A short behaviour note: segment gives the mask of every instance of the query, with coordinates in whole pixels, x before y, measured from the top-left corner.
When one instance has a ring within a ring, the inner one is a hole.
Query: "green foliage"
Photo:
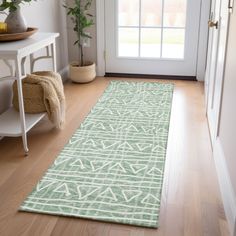
[[[21,3],[25,3],[26,2],[28,3],[32,1],[38,1],[36,0],[10,0],[12,1],[6,0],[2,0],[2,3],[0,5],[0,11],[3,11],[9,9],[10,12],[17,10],[17,9]]]
[[[71,7],[66,4],[64,6],[67,10],[67,15],[70,16],[72,21],[74,25],[73,29],[77,36],[77,40],[74,43],[74,45],[77,45],[79,49],[80,55],[80,66],[84,66],[84,50],[83,42],[84,44],[84,39],[88,38],[92,38],[91,37],[86,31],[87,29],[93,25],[94,25],[93,15],[89,14],[88,12],[91,6],[93,0],[74,0],[74,5]]]

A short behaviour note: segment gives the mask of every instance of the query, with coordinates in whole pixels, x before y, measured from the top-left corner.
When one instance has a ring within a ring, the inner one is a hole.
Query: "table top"
[[[28,54],[33,52],[34,51],[39,49],[39,48],[44,46],[55,40],[55,38],[59,37],[59,33],[43,33],[39,32],[26,39],[18,41],[8,42],[1,42],[0,45],[0,57],[3,55],[11,55]]]

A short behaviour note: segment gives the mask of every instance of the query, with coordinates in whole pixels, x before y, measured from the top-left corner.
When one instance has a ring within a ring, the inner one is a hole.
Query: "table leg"
[[[32,54],[30,54],[30,73],[32,74],[34,70],[34,62],[35,64],[34,59],[34,55]]]
[[[25,67],[26,57],[24,57],[23,59],[22,57],[21,64],[21,71],[23,76],[26,76],[26,72]]]
[[[21,59],[18,58],[16,61],[16,72],[17,82],[18,96],[19,104],[20,118],[22,134],[22,139],[25,152],[26,156],[27,155],[29,151],[27,141],[26,127],[25,118],[24,103],[23,99],[22,82],[21,80],[22,76],[21,63]]]
[[[53,71],[56,72],[57,72],[57,68],[56,57],[56,43],[55,42],[51,44],[52,59],[53,63]]]

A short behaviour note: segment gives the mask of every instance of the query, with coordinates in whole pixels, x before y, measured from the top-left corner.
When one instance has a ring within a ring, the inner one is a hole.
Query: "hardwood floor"
[[[67,100],[67,120],[64,130],[60,131],[54,130],[47,120],[42,120],[29,134],[30,155],[25,159],[20,138],[5,138],[0,141],[0,236],[16,236],[20,235],[29,236],[46,236],[50,235],[59,236],[167,236],[225,236],[229,235],[217,179],[206,120],[204,106],[203,84],[198,82],[182,81],[162,81],[175,83],[175,87],[167,156],[160,217],[160,228],[157,230],[71,218],[53,216],[18,212],[18,209],[22,202],[32,190],[43,174],[53,162],[64,146],[99,98],[108,84],[111,78],[97,78],[93,83],[83,85],[68,83],[64,86]],[[127,79],[131,81],[136,79]],[[152,79],[147,81],[156,81]]]

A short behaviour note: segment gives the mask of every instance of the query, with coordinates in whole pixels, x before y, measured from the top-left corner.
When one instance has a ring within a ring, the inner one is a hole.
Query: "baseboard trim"
[[[213,151],[215,162],[218,178],[219,183],[222,196],[223,202],[224,207],[227,220],[228,221],[231,235],[232,235],[236,236],[235,234],[236,210],[236,198],[232,185],[229,174],[223,149],[219,138],[217,138],[213,147]]]
[[[64,84],[66,81],[67,81],[69,72],[69,66],[64,67],[61,71],[60,69],[59,73],[61,76]]]
[[[197,81],[196,76],[182,76],[164,75],[155,75],[141,74],[137,74],[119,73],[113,73],[107,72],[105,75],[105,77],[114,77],[131,78],[140,78],[155,79],[172,80],[184,80],[193,81]]]

